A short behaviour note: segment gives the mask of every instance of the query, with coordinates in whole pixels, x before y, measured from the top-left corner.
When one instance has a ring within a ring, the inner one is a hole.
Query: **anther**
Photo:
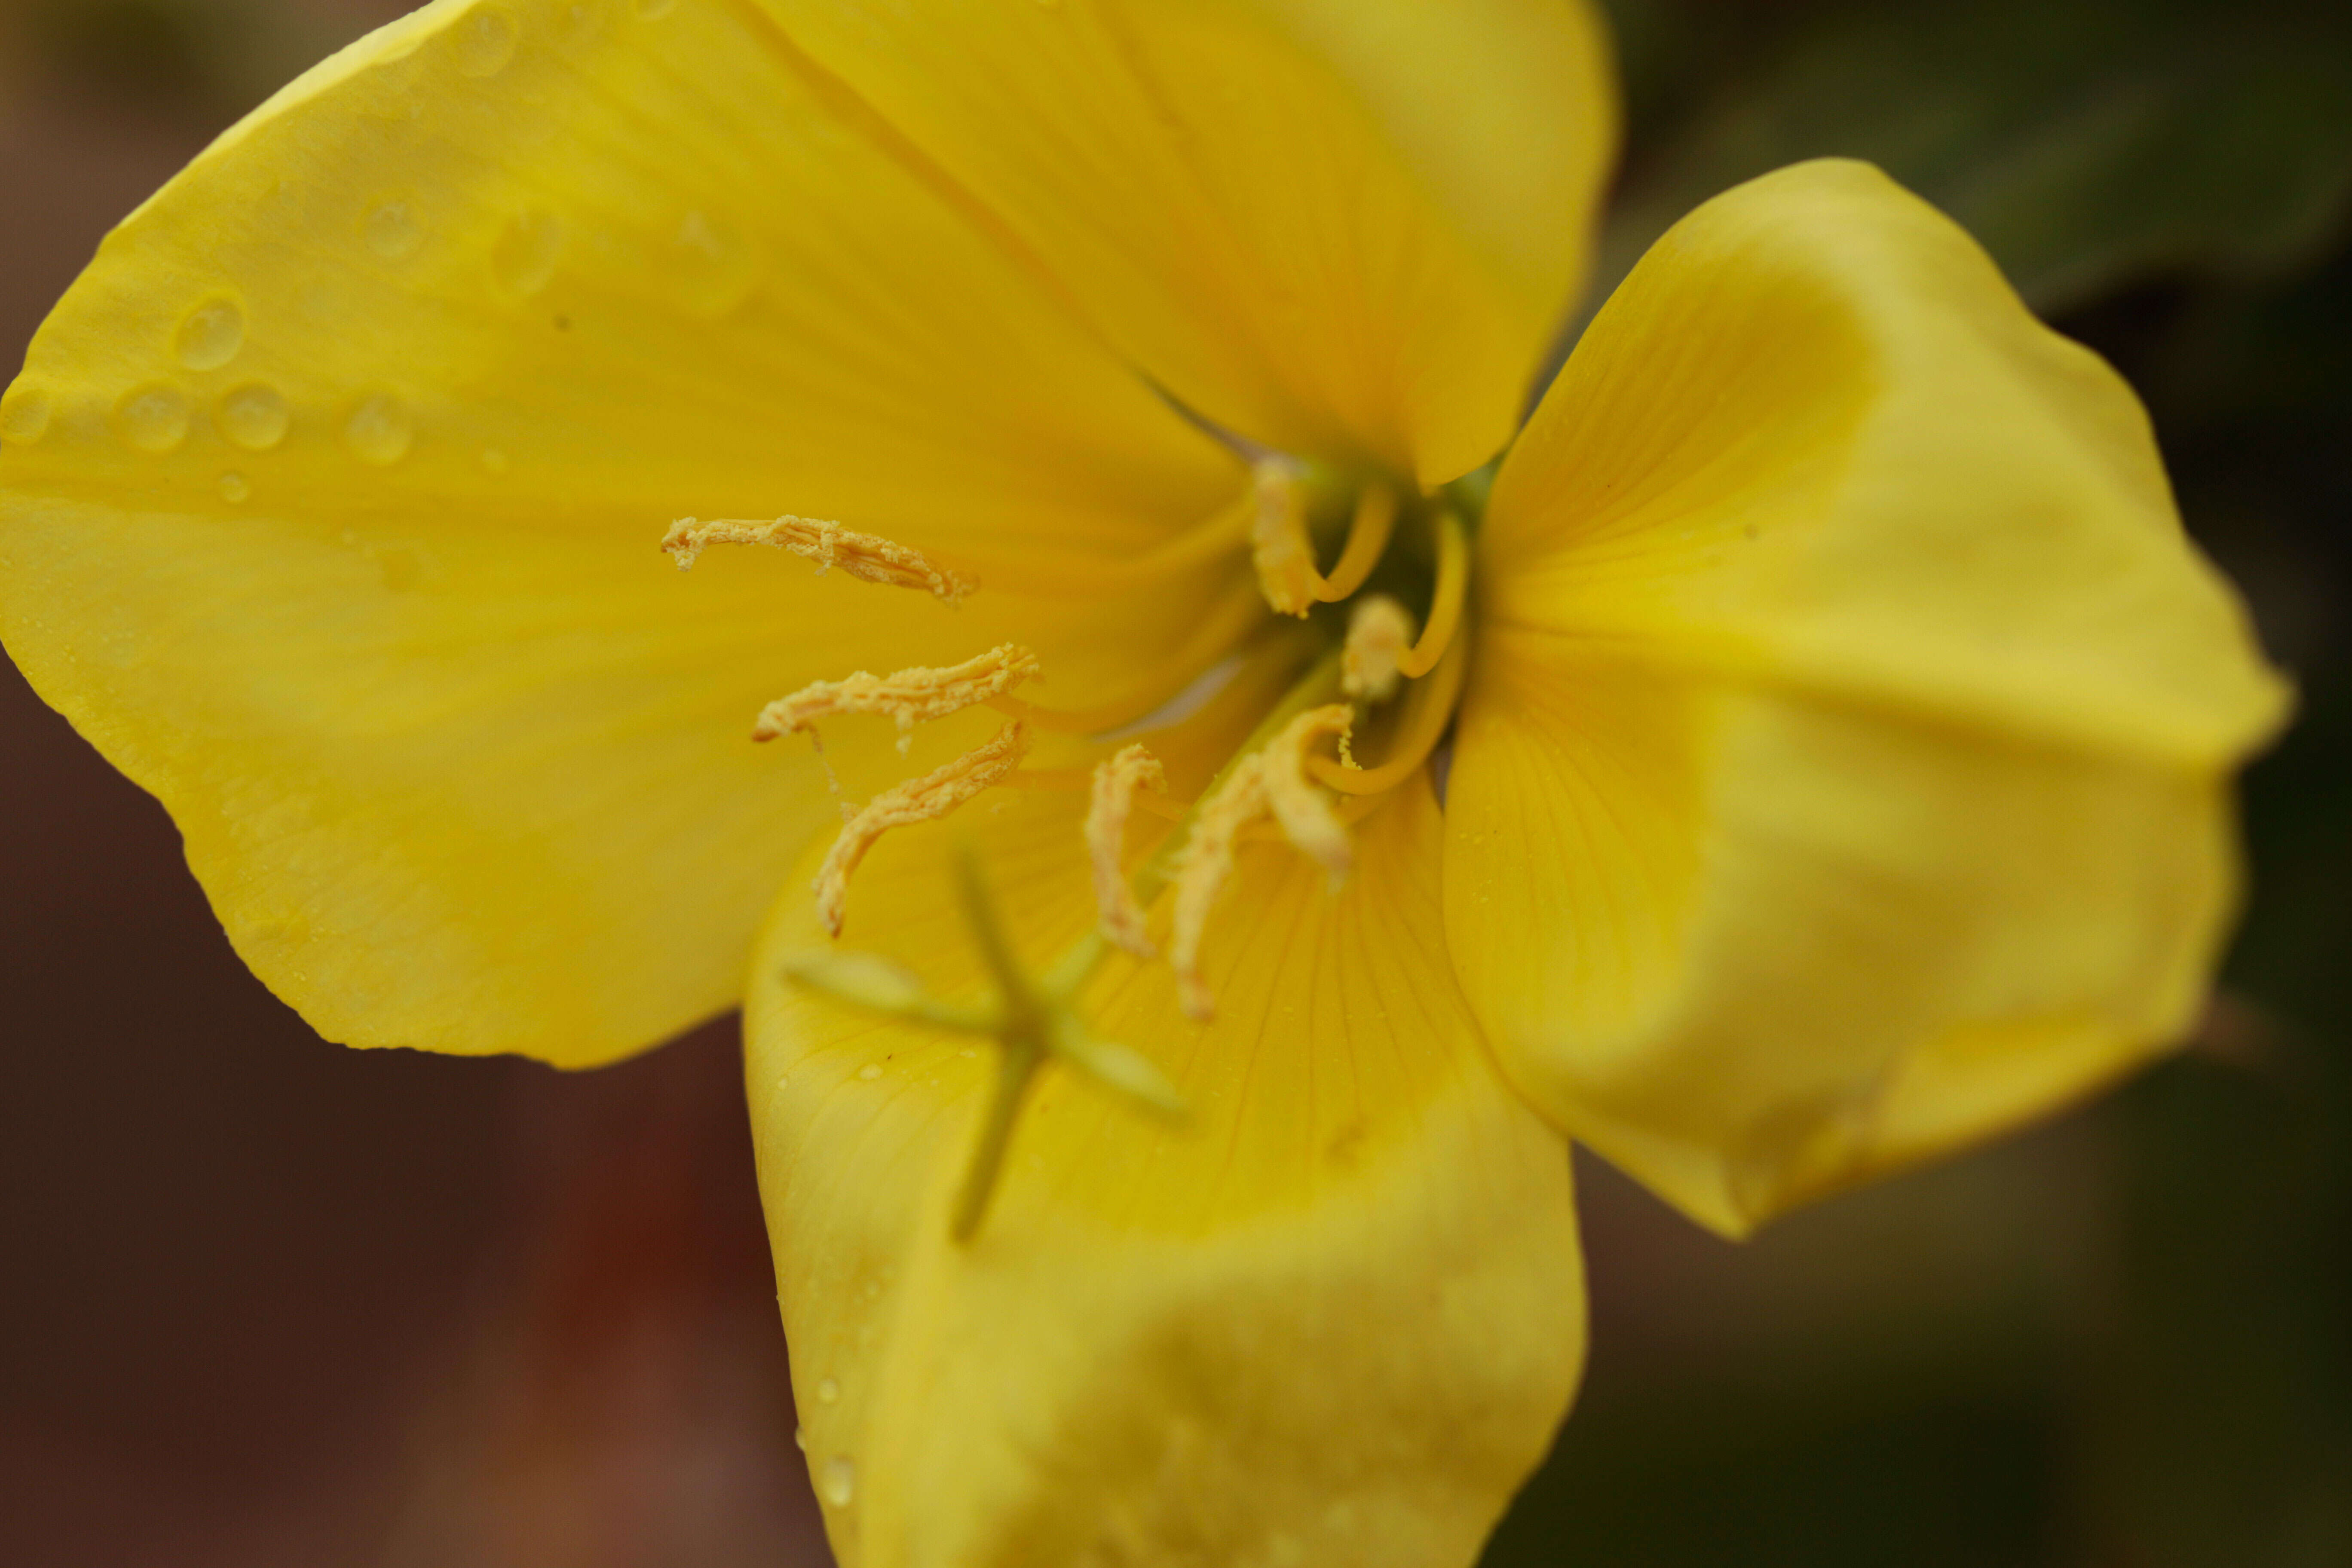
[[[1312,749],[1324,736],[1348,737],[1352,724],[1352,710],[1348,704],[1331,704],[1299,714],[1269,742],[1264,752],[1264,786],[1269,809],[1290,844],[1325,868],[1335,888],[1352,868],[1352,843],[1328,794],[1309,780],[1308,766]]]
[[[680,570],[690,569],[704,549],[715,543],[749,544],[780,548],[816,563],[819,576],[836,565],[846,574],[871,584],[923,590],[953,606],[980,586],[971,575],[948,567],[919,551],[877,535],[851,530],[835,521],[785,516],[769,521],[684,519],[672,525],[660,548],[676,557]]]
[[[1352,845],[1328,795],[1307,778],[1312,746],[1324,736],[1348,734],[1353,710],[1346,704],[1328,704],[1297,714],[1261,750],[1237,763],[1216,791],[1200,804],[1174,870],[1175,898],[1169,961],[1178,978],[1180,1004],[1188,1016],[1203,1023],[1213,1016],[1213,998],[1200,973],[1200,950],[1211,911],[1234,869],[1235,846],[1242,829],[1270,812],[1292,845],[1325,867],[1336,883],[1352,864]]]
[[[1253,471],[1256,511],[1252,529],[1253,561],[1265,601],[1276,613],[1305,617],[1315,601],[1318,579],[1307,515],[1305,485],[1299,465],[1285,458],[1260,458]]]
[[[1200,973],[1200,950],[1209,916],[1234,868],[1235,844],[1241,828],[1267,811],[1264,754],[1261,751],[1234,765],[1216,792],[1201,802],[1175,868],[1170,962],[1178,981],[1180,1005],[1188,1017],[1205,1023],[1213,1017],[1214,999]]]
[[[819,918],[832,935],[841,934],[849,879],[872,846],[889,829],[937,819],[1006,778],[1017,767],[1028,746],[1025,724],[1015,720],[991,741],[919,778],[908,781],[878,795],[844,826],[821,867],[814,884]]]
[[[1091,805],[1084,829],[1091,860],[1100,931],[1111,943],[1139,959],[1150,960],[1156,952],[1146,932],[1144,913],[1122,868],[1125,830],[1140,791],[1165,792],[1166,782],[1163,765],[1141,744],[1130,744],[1097,766],[1093,776]]]
[[[1385,595],[1370,595],[1354,605],[1344,645],[1341,679],[1342,691],[1354,701],[1385,703],[1394,695],[1402,677],[1401,659],[1413,640],[1415,628],[1412,616],[1398,601]]]
[[[1318,572],[1309,522],[1307,472],[1294,459],[1276,457],[1261,459],[1253,469],[1255,512],[1252,533],[1253,558],[1263,595],[1277,613],[1304,617],[1316,602],[1340,602],[1352,595],[1366,582],[1385,552],[1398,514],[1395,492],[1375,480],[1358,489],[1346,542],[1328,578]]]
[[[854,713],[887,715],[898,723],[899,753],[907,753],[915,723],[941,718],[1000,698],[1041,672],[1035,655],[1016,645],[1005,644],[953,667],[909,668],[881,678],[861,670],[837,681],[816,681],[765,707],[754,725],[753,739],[764,742],[814,728],[816,720]]]

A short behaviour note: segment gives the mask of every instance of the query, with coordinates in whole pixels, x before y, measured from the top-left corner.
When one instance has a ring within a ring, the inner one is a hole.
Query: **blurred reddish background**
[[[106,766],[0,662],[0,996],[7,1071],[0,1152],[0,1560],[19,1566],[488,1568],[787,1565],[827,1561],[797,1452],[730,1022],[615,1071],[571,1077],[517,1061],[461,1061],[328,1047],[247,973],[210,917],[161,808]],[[252,102],[326,51],[407,8],[394,0],[116,5],[4,3],[0,25],[0,382],[104,232]]]
[[[798,1453],[730,1022],[608,1072],[567,1077],[529,1064],[348,1051],[322,1043],[246,973],[210,918],[161,809],[113,773],[0,665],[0,1542],[9,1568],[793,1568],[827,1560]],[[2335,362],[2352,283],[2331,218],[2302,259],[2236,291],[2121,270],[2095,293],[2068,268],[2039,302],[2155,387],[2172,364],[2188,394],[2152,395],[2193,523],[2252,589],[2267,634],[2305,679],[2306,723],[2252,787],[2260,898],[2236,970],[2256,997],[2221,1009],[2200,1050],[2096,1107],[1954,1164],[1822,1206],[1740,1249],[1707,1238],[1590,1161],[1580,1166],[1594,1301],[1592,1370],[1559,1451],[1504,1527],[1489,1568],[1517,1563],[2315,1568],[2352,1563],[2352,1257],[2341,912],[2347,854],[2342,497],[2351,498]],[[241,111],[332,47],[406,7],[397,0],[0,0],[0,380],[104,232]],[[1872,6],[1620,3],[1636,117],[1628,213],[1677,178],[1676,140],[1725,83],[1769,95],[1783,17],[1878,16]],[[1892,89],[1822,147],[1868,152],[1916,96]],[[2234,382],[2201,360],[2273,321],[2278,343]],[[1755,100],[1725,101],[1753,141]]]

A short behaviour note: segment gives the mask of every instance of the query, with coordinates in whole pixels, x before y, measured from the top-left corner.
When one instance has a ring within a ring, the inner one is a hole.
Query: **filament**
[[[1423,764],[1436,747],[1451,720],[1467,668],[1467,642],[1458,641],[1449,648],[1431,679],[1414,684],[1406,695],[1402,717],[1387,761],[1370,769],[1349,769],[1323,757],[1310,760],[1309,768],[1318,782],[1346,795],[1372,796],[1396,787]]]
[[[1398,659],[1398,668],[1407,678],[1419,679],[1433,669],[1452,643],[1465,607],[1469,574],[1470,554],[1468,534],[1458,514],[1448,508],[1439,512],[1435,523],[1438,549],[1437,576],[1429,618],[1418,641]]]

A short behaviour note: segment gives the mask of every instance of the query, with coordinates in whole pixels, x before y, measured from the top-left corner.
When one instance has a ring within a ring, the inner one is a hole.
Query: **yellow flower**
[[[1581,1284],[1564,1136],[1579,1137],[1719,1231],[2012,1124],[2129,1068],[2188,1026],[2233,899],[2228,776],[2284,709],[2229,593],[2183,541],[2142,411],[2104,363],[2038,326],[1964,235],[1866,166],[1809,163],[1731,191],[1678,226],[1608,303],[1516,442],[1525,388],[1578,278],[1615,129],[1604,43],[1576,0],[438,0],[289,88],[122,226],[44,329],[0,410],[0,629],[26,675],[118,765],[164,799],[238,952],[327,1036],[353,1043],[603,1063],[748,997],[749,1088],[811,1468],[843,1561],[869,1567],[1465,1563],[1552,1436],[1582,1359]],[[1444,805],[1427,757],[1454,724]]]

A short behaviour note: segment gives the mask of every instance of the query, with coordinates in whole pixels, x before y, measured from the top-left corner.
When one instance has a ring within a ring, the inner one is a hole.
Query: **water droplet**
[[[877,1063],[866,1063],[859,1070],[858,1076],[862,1080],[872,1081],[878,1079],[882,1075],[882,1069]]]
[[[804,1427],[796,1425],[793,1436],[796,1447],[805,1453],[807,1445]]]
[[[499,6],[485,6],[475,12],[457,30],[457,50],[459,68],[467,76],[485,79],[495,76],[505,68],[516,52],[519,30],[513,17]]]
[[[838,1402],[840,1395],[840,1386],[835,1379],[829,1377],[821,1381],[816,1391],[820,1403],[830,1405]]]
[[[285,438],[291,421],[283,397],[272,387],[258,383],[236,388],[224,395],[215,406],[215,421],[225,437],[234,444],[247,450],[257,452],[272,449]]]
[[[846,1508],[854,1499],[856,1484],[856,1472],[854,1461],[844,1455],[829,1460],[824,1468],[819,1489],[825,1502],[835,1508]]]
[[[187,401],[177,389],[165,385],[150,385],[130,392],[118,403],[114,414],[114,428],[121,439],[134,448],[155,456],[168,453],[180,446],[188,433],[190,416]]]
[[[510,219],[493,246],[490,258],[494,276],[502,288],[514,296],[528,299],[541,292],[551,279],[565,243],[562,222],[550,213],[532,211],[520,214]]]
[[[30,445],[38,441],[47,433],[52,418],[53,405],[47,393],[37,387],[20,383],[9,388],[0,399],[0,437],[17,445]]]
[[[246,318],[241,307],[232,299],[215,298],[197,306],[181,322],[174,339],[175,356],[183,365],[193,371],[210,371],[225,365],[236,358],[245,343]]]
[[[222,475],[218,482],[219,491],[224,500],[232,503],[240,503],[250,498],[251,487],[246,477],[240,473],[229,472]]]
[[[389,394],[377,394],[365,398],[354,407],[344,427],[345,442],[355,456],[371,464],[387,467],[400,462],[412,447],[414,432],[408,410],[399,399]]]
[[[424,228],[407,202],[394,200],[381,203],[369,213],[362,227],[368,248],[386,261],[399,261],[412,256],[423,246]]]
[[[501,476],[510,472],[511,461],[507,453],[497,447],[485,447],[480,454],[481,466],[491,475]]]
[[[750,242],[727,221],[696,209],[686,216],[665,248],[663,263],[685,304],[691,311],[709,316],[723,315],[741,304],[756,286],[762,268],[761,258]]]
[[[634,9],[637,16],[646,19],[654,19],[666,16],[675,8],[676,0],[634,0]]]

